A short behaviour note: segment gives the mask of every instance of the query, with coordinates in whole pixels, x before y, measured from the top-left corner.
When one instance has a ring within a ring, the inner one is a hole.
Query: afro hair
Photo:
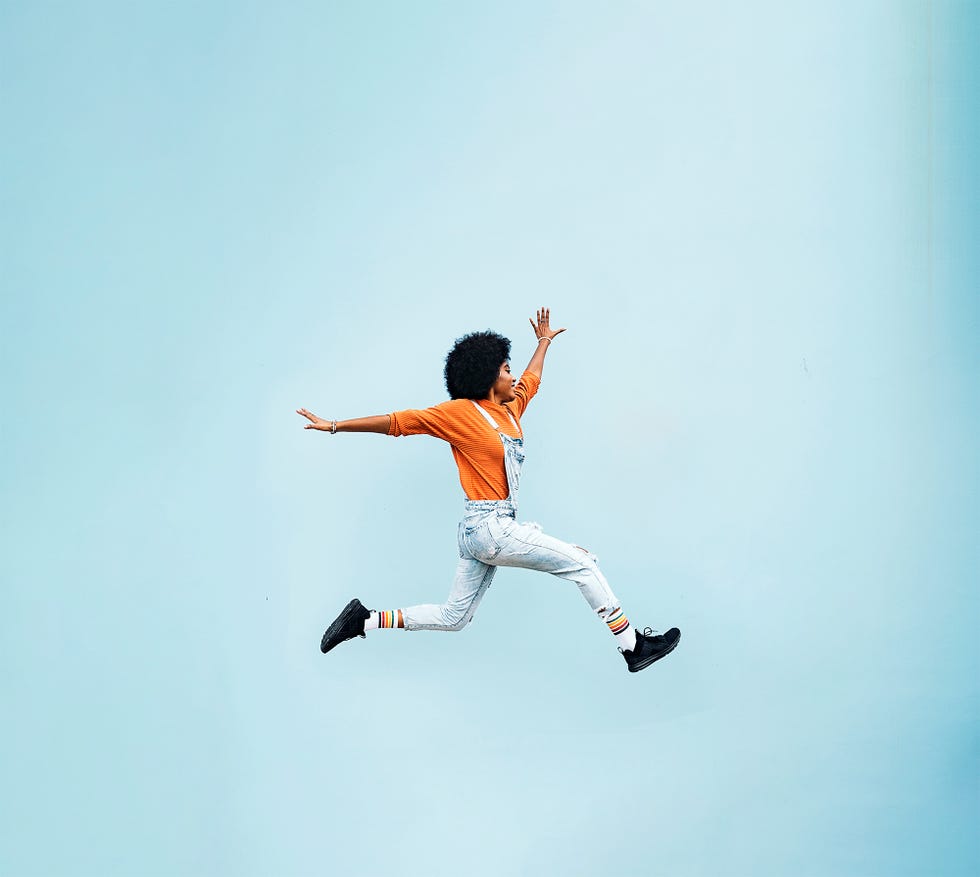
[[[447,391],[452,399],[485,399],[497,379],[502,364],[510,359],[511,340],[489,330],[471,333],[458,339],[446,358],[444,375]]]

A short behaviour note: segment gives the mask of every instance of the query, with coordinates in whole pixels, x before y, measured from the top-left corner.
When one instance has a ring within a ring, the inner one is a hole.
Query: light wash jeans
[[[620,605],[598,567],[597,558],[587,550],[544,534],[538,524],[517,522],[515,505],[509,500],[467,500],[458,530],[459,560],[455,579],[446,603],[418,605],[402,609],[405,628],[409,630],[459,631],[470,622],[498,567],[507,566],[543,571],[575,583],[592,608],[603,616]]]

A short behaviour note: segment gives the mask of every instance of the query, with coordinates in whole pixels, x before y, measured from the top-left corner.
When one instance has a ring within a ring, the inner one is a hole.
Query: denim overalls
[[[489,413],[475,401],[471,400],[478,411],[485,418],[492,429],[496,431],[504,446],[504,462],[509,494],[508,500],[516,510],[521,470],[525,457],[523,446],[523,437],[513,438],[500,431],[500,428]],[[522,433],[511,412],[507,410],[507,414],[514,429]],[[466,506],[467,510],[471,503],[498,502],[500,501],[477,501],[467,500]]]
[[[516,516],[520,475],[525,456],[522,438],[513,438],[503,433],[491,415],[475,401],[471,401],[503,443],[505,469],[509,493],[506,500],[466,500],[458,531],[459,560],[455,579],[446,603],[438,605],[430,604],[408,607],[403,612],[405,629],[459,631],[470,621],[492,580],[497,567],[508,566],[540,570],[574,582],[594,610],[601,613],[620,605],[598,567],[597,558],[586,550],[544,534],[537,523],[517,523]],[[521,429],[508,409],[507,414],[516,431]]]

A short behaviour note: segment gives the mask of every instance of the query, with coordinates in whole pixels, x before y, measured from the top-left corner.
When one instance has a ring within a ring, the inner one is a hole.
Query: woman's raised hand
[[[310,412],[306,408],[297,409],[297,413],[311,421],[310,423],[304,425],[304,429],[313,429],[331,432],[332,421],[323,419]]]
[[[565,327],[553,331],[550,327],[550,309],[543,307],[537,311],[537,324],[533,318],[528,318],[538,339],[545,338],[550,340],[562,332],[566,331]]]

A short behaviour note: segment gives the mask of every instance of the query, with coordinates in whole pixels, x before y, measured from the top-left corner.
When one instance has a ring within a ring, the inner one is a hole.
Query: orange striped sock
[[[630,624],[627,618],[621,608],[617,607],[606,614],[602,616],[609,629],[616,638],[619,647],[625,650],[632,650],[635,646],[635,630]]]
[[[365,622],[365,630],[382,629],[404,628],[404,622],[401,609],[397,610],[372,610],[369,618]]]

